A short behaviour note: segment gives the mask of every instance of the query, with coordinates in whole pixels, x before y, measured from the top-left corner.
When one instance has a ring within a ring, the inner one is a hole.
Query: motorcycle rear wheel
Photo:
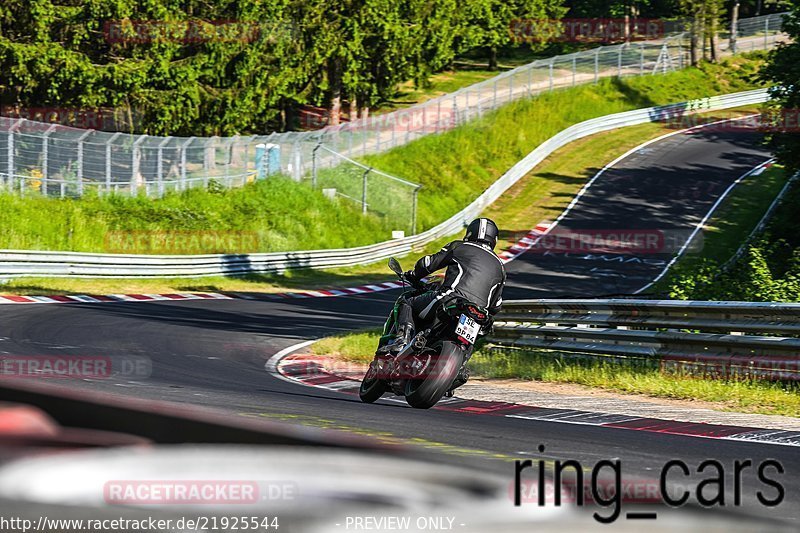
[[[460,345],[449,341],[444,341],[438,355],[434,357],[430,367],[425,371],[426,377],[419,379],[408,379],[405,384],[405,397],[408,404],[412,407],[420,409],[427,409],[433,407],[442,397],[452,384],[462,364],[464,353]]]

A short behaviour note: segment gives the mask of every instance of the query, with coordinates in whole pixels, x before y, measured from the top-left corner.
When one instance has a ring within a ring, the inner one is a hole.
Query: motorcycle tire
[[[460,345],[449,341],[444,341],[439,352],[430,368],[426,370],[426,377],[421,379],[410,379],[406,381],[404,393],[407,403],[412,407],[420,409],[427,409],[433,407],[443,396],[451,386],[462,364],[464,353]]]
[[[387,391],[385,382],[377,376],[377,372],[375,369],[375,363],[373,360],[362,381],[359,390],[359,396],[362,402],[367,403],[374,403]]]

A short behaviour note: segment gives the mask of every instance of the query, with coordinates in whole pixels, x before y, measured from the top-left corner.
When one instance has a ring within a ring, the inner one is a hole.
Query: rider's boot
[[[391,347],[391,352],[396,354],[402,351],[412,341],[414,333],[413,325],[405,324],[400,324],[398,327],[397,334],[394,342]]]

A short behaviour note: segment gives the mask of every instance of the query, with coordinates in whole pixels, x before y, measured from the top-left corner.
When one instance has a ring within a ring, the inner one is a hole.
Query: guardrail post
[[[769,21],[770,19],[768,15],[765,19],[765,27],[764,32],[765,30],[764,41],[764,50],[768,49],[768,45],[769,25]]]
[[[618,62],[618,77],[621,77],[622,73],[622,53],[624,45],[619,45]]]
[[[549,71],[549,90],[551,91],[553,90],[554,80],[553,74],[554,62],[552,59],[548,65]]]

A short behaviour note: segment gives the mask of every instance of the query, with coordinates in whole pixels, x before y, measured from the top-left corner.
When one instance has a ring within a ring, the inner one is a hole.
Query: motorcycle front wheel
[[[428,367],[424,372],[424,377],[417,379],[408,379],[405,384],[405,397],[408,404],[413,408],[426,409],[433,407],[442,397],[452,384],[462,364],[464,353],[460,345],[449,341],[444,341],[438,354],[433,356]]]
[[[377,361],[373,360],[362,381],[359,390],[359,396],[362,402],[367,403],[373,403],[379,399],[386,391],[386,386],[384,381],[378,376]]]

